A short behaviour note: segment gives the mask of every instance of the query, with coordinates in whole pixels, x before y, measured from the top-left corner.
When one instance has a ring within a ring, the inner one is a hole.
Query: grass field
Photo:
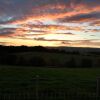
[[[96,82],[96,79],[100,77],[100,69],[98,68],[89,68],[91,69],[85,68],[74,68],[76,69],[72,68],[42,68],[38,67],[40,68],[32,67],[25,67],[9,66],[2,66],[1,64],[0,69],[0,87],[4,86],[5,87],[10,86],[8,87],[13,86],[15,85],[11,85],[15,82],[15,83],[20,82],[26,83],[32,81],[34,81],[34,77],[35,79],[36,75],[39,75],[40,81],[44,79],[44,80],[51,81],[49,82],[56,84],[57,86],[57,83],[61,83],[64,87],[66,86],[67,88],[70,84],[71,88],[73,86],[77,87],[75,86],[82,86],[84,87],[86,83],[86,82],[90,85],[88,86],[86,87],[88,87],[92,85],[94,84],[90,83],[92,84],[89,84],[89,82],[94,82],[92,83]],[[3,85],[7,84],[6,85],[6,86]],[[3,84],[4,83],[6,84]]]
[[[0,65],[0,80],[6,80],[8,78],[13,79],[17,78],[15,79],[21,79],[26,78],[24,79],[29,79],[36,75],[40,75],[42,77],[52,78],[63,79],[67,80],[77,78],[75,79],[80,79],[84,80],[85,78],[85,80],[90,79],[88,80],[93,80],[99,76],[100,76],[100,68],[53,68],[43,67],[45,68],[41,67],[28,67],[18,66],[20,67],[16,66]]]
[[[36,75],[39,75],[39,84],[41,87],[48,86],[46,87],[59,88],[57,87],[61,88],[78,89],[82,89],[86,91],[93,91],[91,90],[95,91],[96,87],[96,81],[99,76],[100,78],[100,69],[98,68],[89,68],[91,69],[86,68],[82,69],[83,68],[74,68],[76,69],[72,68],[42,68],[38,67],[40,68],[32,67],[23,67],[19,66],[21,67],[13,66],[4,66],[0,65],[0,88],[10,88],[14,87],[12,88],[20,87],[20,88],[24,86],[27,87],[27,86],[34,87],[34,85],[36,81],[36,80],[33,79],[36,78]]]

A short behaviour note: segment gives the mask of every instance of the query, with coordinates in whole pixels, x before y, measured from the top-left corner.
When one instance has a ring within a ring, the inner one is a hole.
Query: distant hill
[[[60,53],[71,53],[74,54],[72,53],[81,54],[89,54],[100,55],[100,48],[89,48],[75,47],[50,47],[36,46],[31,47],[23,46],[4,46],[0,45],[0,51],[1,53],[6,52],[12,52],[10,53],[15,52],[35,52],[33,51],[40,52],[53,52],[57,53],[55,52]]]
[[[53,49],[57,49],[63,51],[64,50],[66,52],[75,52],[75,51],[80,53],[81,54],[95,54],[100,55],[100,48],[91,48],[77,47],[49,47],[47,48]]]
[[[96,67],[100,67],[100,49],[98,48],[84,48],[68,47],[47,47],[37,46],[33,47],[21,46],[0,46],[0,64],[7,65],[15,65],[20,66],[18,65],[25,66],[31,66],[35,67],[33,66],[45,67],[43,66],[48,67],[59,67],[78,68],[76,67],[84,68],[88,67],[89,68]]]

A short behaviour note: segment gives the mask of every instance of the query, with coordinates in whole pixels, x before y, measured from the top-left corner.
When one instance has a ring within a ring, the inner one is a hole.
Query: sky
[[[60,46],[81,47],[95,47],[100,48],[100,0],[0,0],[0,45],[11,45],[18,46],[22,45],[31,46],[51,46],[56,47]]]

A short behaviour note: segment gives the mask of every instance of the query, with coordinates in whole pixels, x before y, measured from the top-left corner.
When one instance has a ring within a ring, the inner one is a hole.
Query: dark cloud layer
[[[5,29],[0,29],[0,36],[4,36],[2,35],[6,36],[12,34],[14,34],[15,29],[13,28],[3,28]]]
[[[1,24],[3,22],[7,22],[15,20],[23,19],[29,16],[35,16],[45,14],[51,14],[58,13],[56,14],[63,13],[64,13],[68,11],[68,12],[73,10],[74,8],[74,7],[82,5],[88,6],[87,10],[89,8],[93,8],[97,6],[100,6],[100,0],[0,0],[0,20]],[[87,16],[87,17],[92,15],[93,16],[95,17],[95,15],[91,14],[90,15],[77,15],[77,17],[83,17],[81,16],[85,17]],[[66,8],[60,9],[59,9],[61,5],[61,7],[63,6]],[[59,8],[56,7],[58,4]],[[96,17],[97,17],[97,13],[96,13]],[[99,14],[98,17],[100,14],[100,13],[98,13]],[[68,9],[70,10],[67,10]],[[70,18],[69,19],[70,21]]]
[[[58,19],[58,21],[65,22],[84,22],[94,20],[100,19],[100,12],[93,12],[91,13],[90,13],[86,14],[88,13],[84,14],[78,14],[70,17],[66,17],[64,18]]]

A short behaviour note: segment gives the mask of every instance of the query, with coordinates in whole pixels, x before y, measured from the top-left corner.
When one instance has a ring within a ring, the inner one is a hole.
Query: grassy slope
[[[94,69],[90,68],[92,69],[81,69],[77,68],[77,69],[59,68],[42,68],[24,67],[8,66],[0,66],[0,87],[4,88],[13,87],[19,87],[23,86],[27,83],[29,82],[30,86],[33,86],[34,82],[33,80],[33,84],[31,81],[33,77],[34,78],[37,74],[38,75],[42,78],[45,78],[49,80],[44,83],[44,81],[40,82],[40,86],[42,84],[43,87],[47,85],[48,86],[54,88],[62,87],[65,88],[77,89],[82,88],[86,90],[87,91],[92,91],[92,90],[94,91],[96,87],[96,78],[100,76],[100,69],[96,68]],[[22,84],[23,83],[24,83],[24,85]]]
[[[39,75],[42,77],[52,78],[63,79],[67,80],[76,79],[89,80],[87,79],[92,80],[93,80],[100,76],[100,69],[98,68],[82,68],[84,69],[80,68],[74,68],[76,69],[72,68],[42,68],[36,67],[38,68],[34,67],[26,67],[18,66],[20,67],[14,66],[8,66],[0,65],[0,80],[5,79],[5,80],[8,79],[15,79],[19,80],[20,79],[24,79],[22,78],[26,79],[26,80],[31,78],[38,74]]]

